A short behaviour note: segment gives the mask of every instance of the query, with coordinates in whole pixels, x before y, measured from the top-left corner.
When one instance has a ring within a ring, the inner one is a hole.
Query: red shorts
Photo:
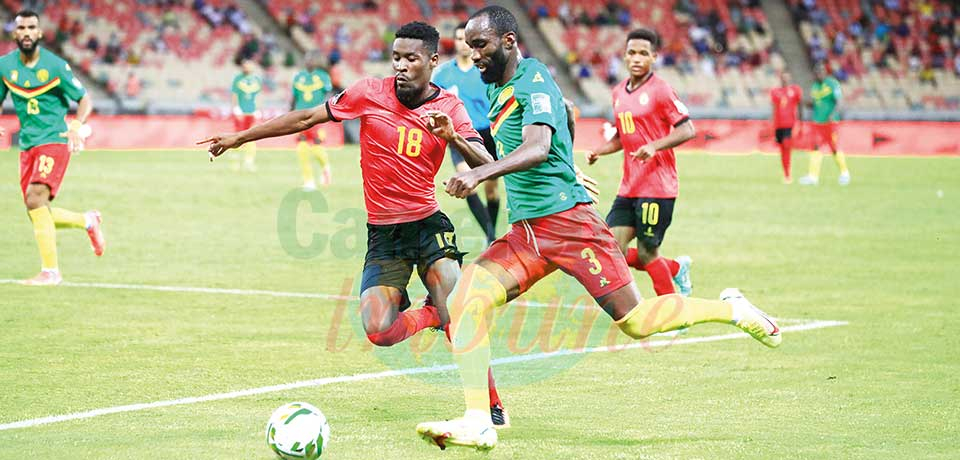
[[[299,140],[310,142],[317,144],[321,143],[325,140],[326,134],[321,125],[318,124],[313,127],[301,132],[298,137],[298,141]]]
[[[256,114],[244,114],[240,115],[234,115],[234,123],[236,131],[240,131],[245,130],[251,128],[254,124],[257,118]]]
[[[43,144],[20,153],[20,183],[22,192],[25,197],[27,187],[32,183],[39,183],[47,185],[50,189],[50,198],[53,199],[57,194],[60,187],[70,159],[70,154],[67,144]]]
[[[818,147],[822,145],[827,145],[836,151],[837,139],[837,122],[828,122],[826,123],[813,123],[813,138],[814,146]]]
[[[515,222],[508,233],[494,242],[480,257],[498,264],[515,277],[519,284],[521,294],[558,268],[577,279],[594,298],[600,298],[632,282],[633,278],[613,234],[592,205],[580,204],[571,209],[552,215]]]

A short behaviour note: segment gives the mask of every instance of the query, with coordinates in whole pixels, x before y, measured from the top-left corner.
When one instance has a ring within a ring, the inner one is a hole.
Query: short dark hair
[[[15,16],[15,18],[18,17],[24,18],[35,17],[39,19],[40,18],[39,14],[34,11],[30,10],[20,10]]]
[[[395,38],[399,38],[416,39],[421,40],[428,50],[432,53],[437,53],[439,40],[439,32],[431,25],[419,21],[415,21],[402,25],[395,35]]]
[[[492,5],[483,8],[475,12],[470,18],[471,20],[482,16],[487,16],[497,35],[501,36],[509,32],[519,35],[519,27],[515,16],[507,9],[500,6]]]
[[[657,51],[661,45],[659,36],[657,32],[648,28],[639,28],[628,33],[626,41],[628,42],[635,39],[646,40],[651,44],[653,51]]]

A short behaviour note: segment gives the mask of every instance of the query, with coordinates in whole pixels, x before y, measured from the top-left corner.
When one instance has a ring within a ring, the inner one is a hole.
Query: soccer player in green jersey
[[[323,68],[323,55],[318,51],[314,50],[309,52],[306,57],[306,69],[297,73],[293,81],[293,98],[291,110],[303,110],[312,108],[324,103],[333,87],[329,73]],[[325,186],[331,183],[331,174],[327,155],[323,147],[322,143],[325,138],[325,132],[319,124],[298,134],[296,150],[302,174],[304,190],[310,191],[316,189],[316,183],[311,163],[311,155],[319,162],[322,169],[320,183]]]
[[[721,300],[707,300],[670,294],[643,301],[613,234],[592,205],[586,190],[576,179],[572,153],[572,142],[562,95],[546,66],[533,58],[520,59],[517,42],[518,28],[515,17],[505,8],[490,5],[473,14],[466,27],[466,40],[473,50],[472,59],[489,85],[491,130],[501,159],[458,174],[446,182],[446,192],[460,198],[466,197],[483,181],[502,176],[506,186],[509,218],[513,228],[494,243],[466,269],[447,301],[451,322],[454,353],[463,383],[467,410],[462,418],[440,422],[426,422],[416,426],[420,436],[444,449],[448,444],[488,450],[497,444],[497,432],[492,428],[487,400],[487,369],[490,360],[489,331],[493,310],[520,295],[538,281],[558,268],[577,279],[625,334],[636,339],[705,322],[732,323],[769,347],[779,346],[782,337],[774,320],[749,303],[737,289],[728,289],[721,293]]]
[[[261,115],[257,108],[256,98],[262,90],[262,78],[254,74],[255,64],[252,60],[244,60],[241,64],[242,71],[234,79],[231,86],[234,106],[233,113],[235,127],[237,131],[248,129],[254,125]],[[255,158],[257,150],[255,142],[249,142],[243,148],[245,149],[243,167],[249,171],[255,171]]]
[[[822,160],[822,156],[819,150],[821,145],[828,145],[840,172],[838,179],[839,185],[849,185],[851,178],[843,152],[838,150],[837,141],[837,127],[842,98],[840,83],[833,76],[828,76],[823,63],[817,63],[814,70],[816,80],[811,88],[813,115],[813,124],[814,148],[811,153],[808,174],[797,181],[803,185],[818,185]]]
[[[39,45],[42,34],[37,13],[25,10],[17,13],[13,35],[17,45],[16,49],[0,58],[0,72],[3,84],[0,88],[0,104],[10,92],[20,124],[20,184],[41,257],[41,273],[22,283],[29,285],[57,285],[63,280],[57,265],[56,228],[73,228],[86,229],[96,256],[102,255],[105,245],[101,227],[101,217],[98,211],[76,212],[50,206],[51,201],[56,197],[72,153],[82,150],[84,140],[90,129],[84,125],[92,110],[92,100],[64,60]],[[78,101],[76,117],[69,124],[65,120],[69,107],[68,100]]]

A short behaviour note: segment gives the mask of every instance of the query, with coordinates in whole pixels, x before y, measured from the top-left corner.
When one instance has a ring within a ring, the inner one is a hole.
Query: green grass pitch
[[[501,364],[495,367],[513,423],[490,454],[434,449],[414,435],[417,422],[459,415],[463,402],[453,371],[338,382],[211,401],[144,409],[43,425],[0,430],[0,459],[271,458],[262,433],[269,414],[284,402],[303,400],[319,406],[331,420],[332,440],[324,459],[422,459],[853,458],[955,458],[960,421],[960,338],[960,283],[960,158],[850,158],[853,183],[846,189],[835,184],[836,168],[827,158],[820,187],[782,186],[776,156],[679,155],[682,192],[662,253],[693,256],[695,295],[714,298],[723,287],[739,286],[756,304],[777,316],[801,321],[838,320],[848,325],[785,333],[782,348],[771,351],[748,339],[692,343],[682,341],[737,331],[719,324],[695,328],[677,344]],[[357,147],[331,152],[335,181],[312,206],[297,192],[299,174],[292,151],[261,151],[257,174],[231,171],[229,158],[209,164],[203,151],[86,152],[73,160],[57,205],[77,211],[95,207],[103,212],[108,245],[104,258],[94,258],[83,231],[58,232],[61,269],[69,285],[44,290],[0,282],[0,425],[50,416],[214,394],[322,378],[449,364],[448,354],[369,349],[359,333],[355,302],[319,296],[354,295],[366,239]],[[17,183],[17,154],[0,154],[0,280],[22,279],[34,275],[40,263]],[[462,202],[441,196],[441,206],[452,218],[469,259],[481,250],[480,232]],[[611,156],[584,170],[601,181],[605,214],[618,184],[620,159]],[[582,295],[571,279],[554,275],[529,297],[542,302]],[[506,327],[494,355],[507,358],[533,337],[529,328],[514,337]],[[601,344],[610,322],[601,314],[589,345]],[[238,291],[145,290],[143,286],[212,288]],[[550,308],[527,311],[528,326],[546,318]],[[314,294],[309,297],[257,294],[252,290]],[[653,292],[645,274],[635,274],[643,293]],[[796,174],[806,167],[805,156],[796,154]],[[90,284],[126,284],[131,288],[110,289]],[[453,171],[445,162],[437,183]],[[422,333],[418,343],[438,338]]]

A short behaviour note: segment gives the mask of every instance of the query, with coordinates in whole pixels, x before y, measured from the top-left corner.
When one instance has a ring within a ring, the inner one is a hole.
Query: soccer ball
[[[311,404],[303,402],[293,402],[281,406],[273,412],[266,427],[266,438],[268,446],[282,459],[287,460],[298,459],[314,460],[319,458],[329,443],[330,429],[326,418],[320,410]]]

